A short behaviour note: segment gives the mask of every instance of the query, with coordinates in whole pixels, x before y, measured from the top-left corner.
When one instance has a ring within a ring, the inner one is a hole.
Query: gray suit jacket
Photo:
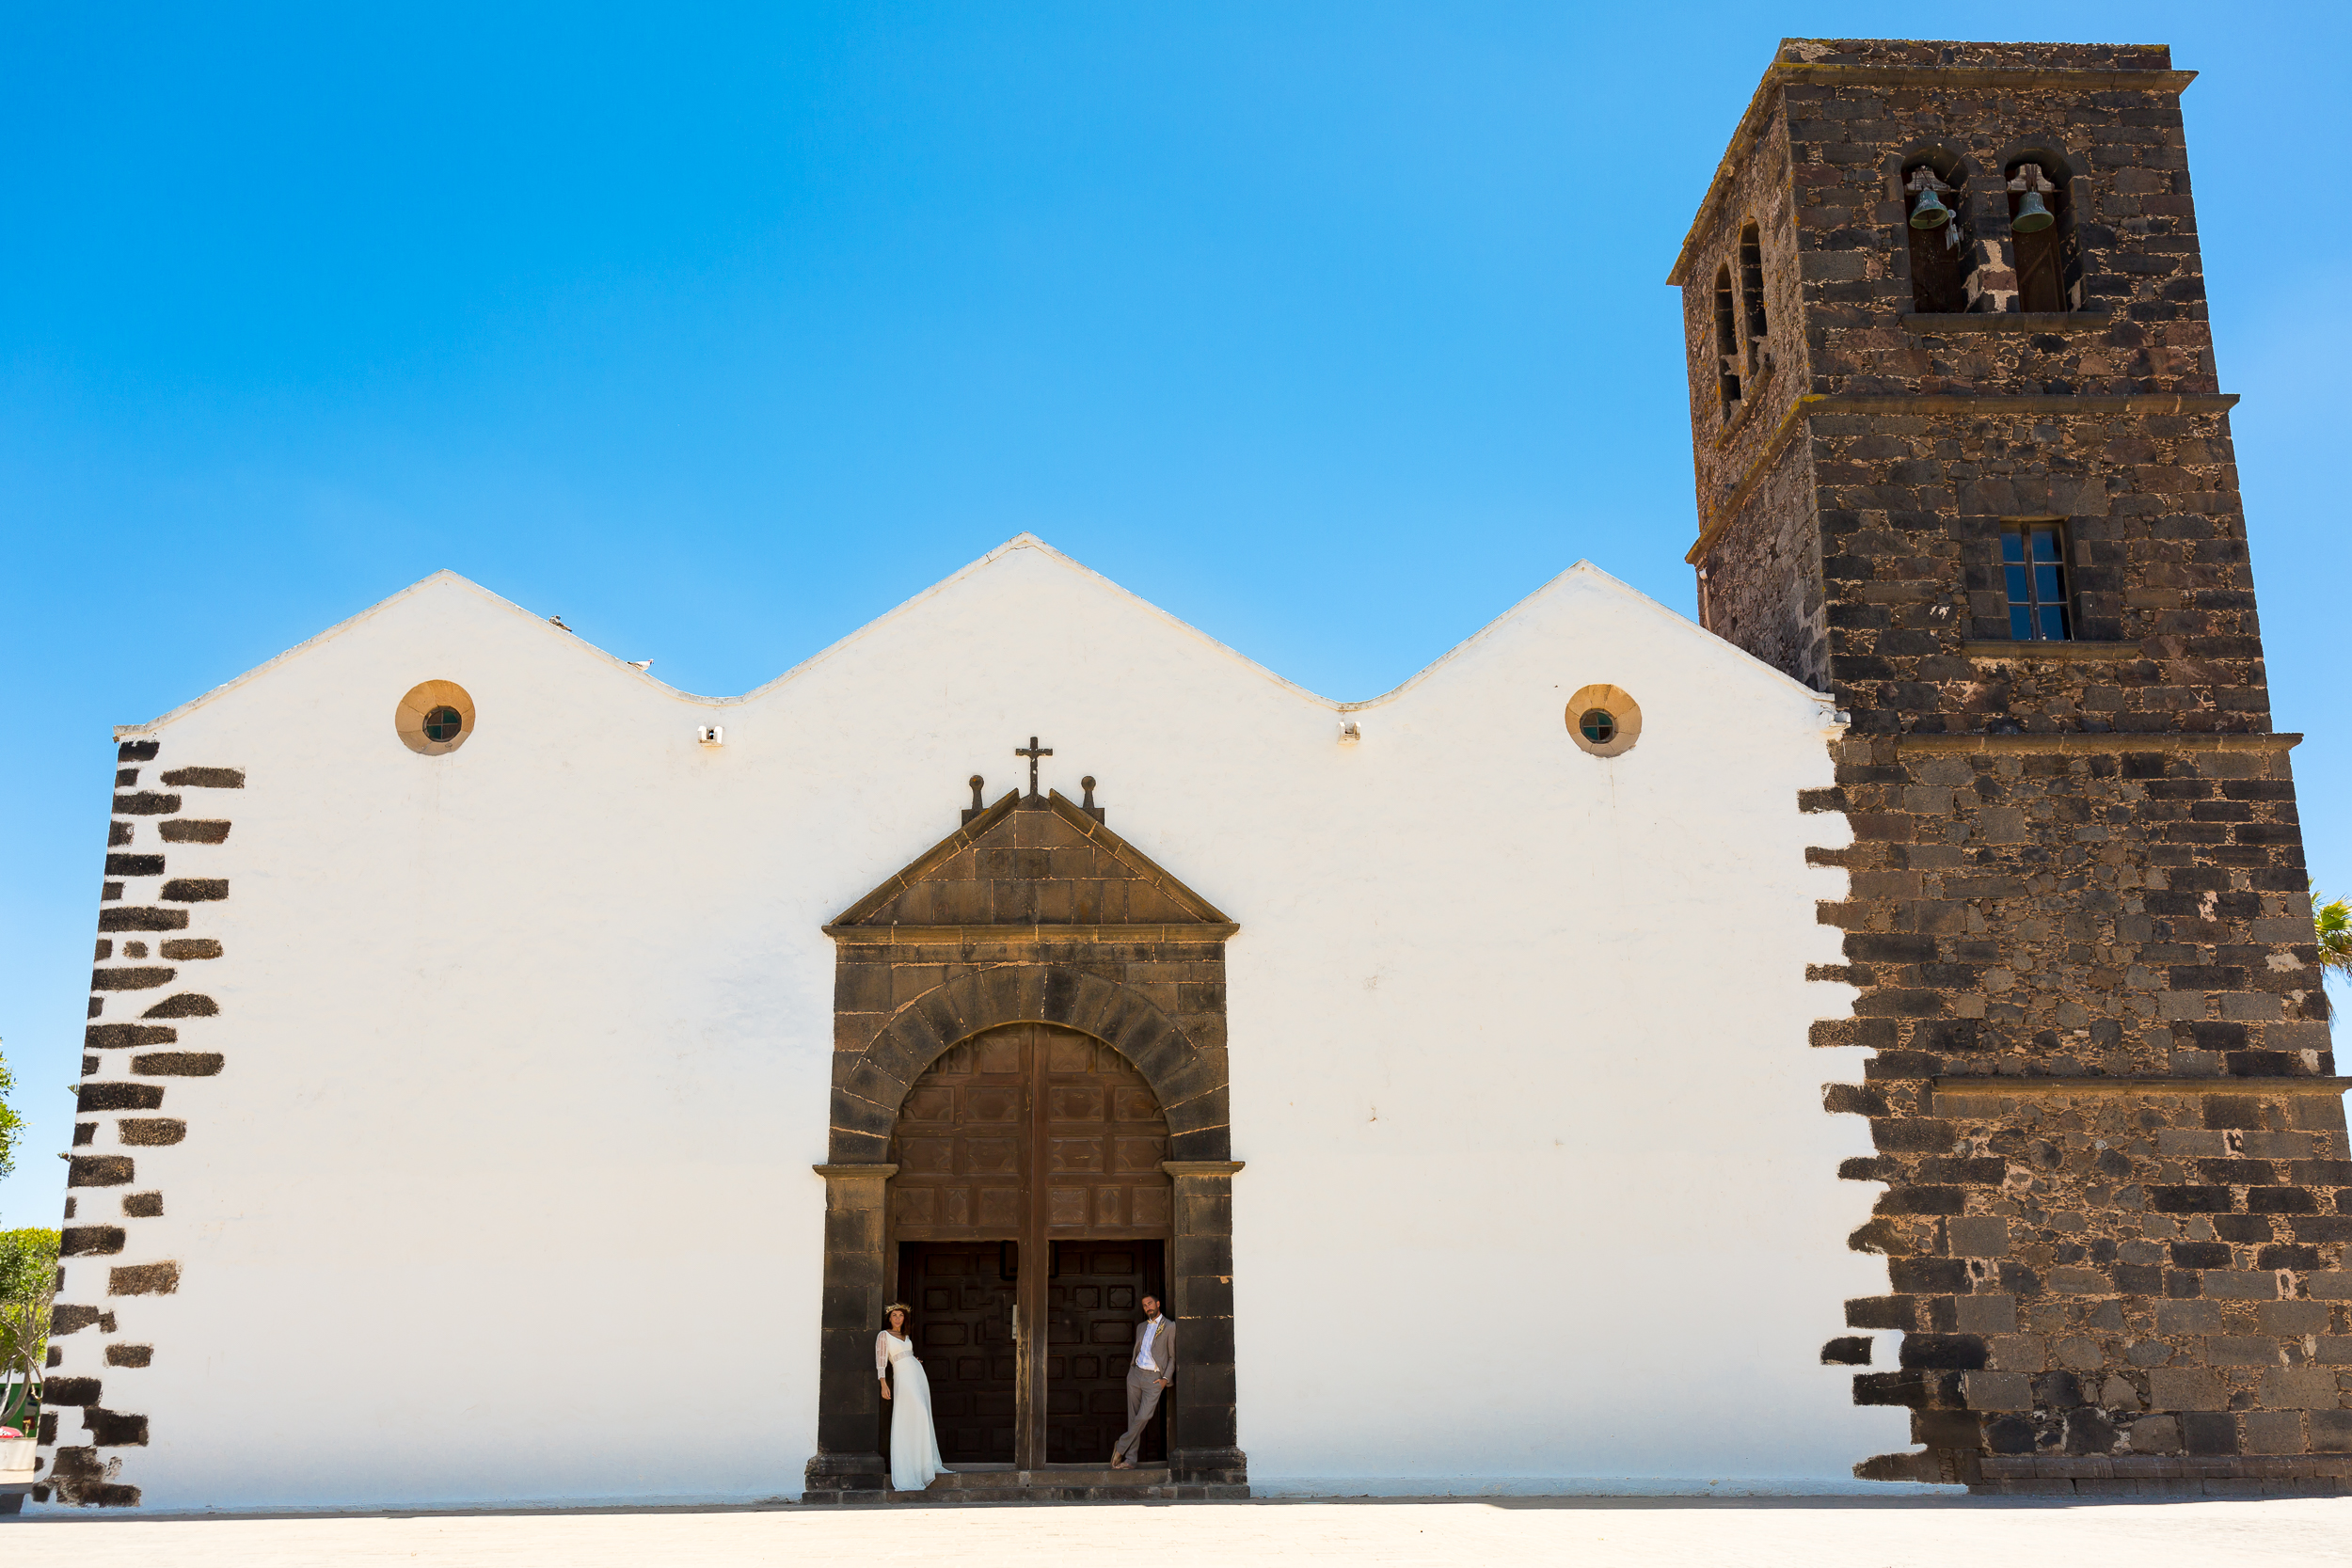
[[[1156,1336],[1152,1340],[1152,1358],[1158,1369],[1158,1378],[1172,1382],[1177,1358],[1177,1324],[1163,1312]],[[1145,1331],[1150,1325],[1150,1319],[1137,1325],[1135,1347],[1131,1352],[1128,1365],[1131,1371],[1143,1370],[1137,1366],[1136,1357],[1141,1354]]]

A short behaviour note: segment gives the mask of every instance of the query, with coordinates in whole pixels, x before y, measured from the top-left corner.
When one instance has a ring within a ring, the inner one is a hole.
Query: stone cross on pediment
[[[1027,748],[1014,748],[1014,755],[1027,758],[1029,767],[1029,786],[1026,799],[1033,800],[1041,799],[1039,774],[1039,758],[1055,754],[1051,748],[1041,748],[1038,736],[1032,735]]]

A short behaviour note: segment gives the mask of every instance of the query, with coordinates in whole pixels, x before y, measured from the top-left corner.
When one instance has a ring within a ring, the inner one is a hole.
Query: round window
[[[1642,719],[1640,707],[1623,689],[1597,683],[1577,690],[1566,705],[1565,718],[1570,737],[1581,750],[1597,756],[1614,757],[1631,749],[1640,736]]]
[[[420,683],[400,699],[395,711],[395,730],[404,744],[416,752],[436,756],[454,750],[469,738],[475,725],[475,707],[469,693],[454,683],[443,679]]]

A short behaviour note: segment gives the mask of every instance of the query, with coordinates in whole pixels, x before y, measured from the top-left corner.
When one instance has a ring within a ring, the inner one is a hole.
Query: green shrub
[[[38,1418],[60,1240],[58,1230],[30,1227],[0,1232],[0,1423],[32,1434]]]

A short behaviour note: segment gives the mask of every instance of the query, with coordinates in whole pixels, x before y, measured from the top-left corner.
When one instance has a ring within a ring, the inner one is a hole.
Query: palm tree
[[[2318,958],[2324,974],[2332,973],[2337,977],[2352,980],[2352,898],[2327,900],[2314,889],[2311,895]]]

